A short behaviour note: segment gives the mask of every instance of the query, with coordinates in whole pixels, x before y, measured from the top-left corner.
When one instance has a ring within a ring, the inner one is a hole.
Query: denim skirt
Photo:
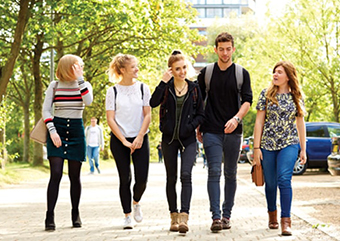
[[[84,131],[83,120],[81,119],[62,118],[58,117],[54,117],[53,121],[56,129],[61,139],[62,145],[58,148],[54,145],[48,133],[47,138],[47,157],[60,157],[64,159],[72,160],[77,161],[82,161],[80,162],[86,161],[86,144]]]

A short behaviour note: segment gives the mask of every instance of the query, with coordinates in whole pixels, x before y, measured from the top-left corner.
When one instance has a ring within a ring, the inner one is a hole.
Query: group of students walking
[[[140,201],[147,186],[150,153],[148,135],[151,118],[151,108],[159,107],[160,122],[159,126],[162,133],[161,145],[166,173],[166,193],[170,215],[170,231],[185,233],[189,231],[188,224],[192,191],[192,169],[196,158],[197,138],[203,145],[208,165],[208,175],[207,186],[212,216],[211,232],[216,232],[231,228],[231,216],[237,185],[237,165],[242,137],[242,119],[247,113],[252,103],[252,94],[250,76],[247,70],[232,62],[232,56],[235,51],[233,36],[224,32],[216,37],[214,48],[219,61],[202,69],[195,82],[190,80],[193,67],[181,51],[175,50],[168,59],[168,67],[152,94],[146,84],[137,80],[139,68],[136,57],[126,54],[119,54],[114,57],[109,66],[109,79],[118,82],[112,87],[108,88],[106,96],[106,111],[107,123],[111,130],[110,148],[116,163],[119,176],[119,193],[124,215],[123,229],[133,229],[133,221],[142,222],[143,216]],[[277,188],[280,190],[282,235],[291,235],[290,209],[292,201],[291,179],[294,165],[299,150],[302,164],[306,161],[305,144],[304,109],[302,95],[294,67],[289,61],[278,62],[273,71],[273,78],[268,89],[262,91],[256,107],[258,111],[254,131],[254,164],[263,166],[270,229],[278,229],[276,200]],[[55,230],[54,211],[58,195],[64,160],[68,160],[70,183],[71,181],[72,223],[73,227],[81,227],[79,204],[81,190],[80,173],[81,165],[85,158],[85,142],[82,115],[85,105],[91,104],[93,97],[91,84],[83,80],[83,62],[78,56],[66,55],[59,60],[56,74],[59,81],[53,81],[48,87],[43,107],[43,116],[49,132],[47,145],[51,174],[47,192],[47,209],[45,223],[45,230]],[[178,205],[176,188],[178,168],[181,182],[180,205]],[[224,187],[221,195],[220,182],[223,164]],[[131,158],[133,164],[134,184],[131,192],[132,173],[130,167]],[[178,163],[178,152],[182,160]],[[223,195],[222,206],[219,199]]]

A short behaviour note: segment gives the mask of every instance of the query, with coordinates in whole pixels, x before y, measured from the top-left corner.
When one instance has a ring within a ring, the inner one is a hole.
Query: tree
[[[184,49],[189,56],[197,54],[202,48],[191,43],[201,39],[196,30],[190,30],[187,24],[193,21],[196,12],[183,1],[168,0],[165,4],[162,0],[144,1],[135,0],[127,1],[112,0],[108,1],[77,1],[65,0],[61,1],[41,0],[35,3],[21,50],[22,59],[30,59],[31,68],[24,68],[32,71],[28,78],[34,79],[34,110],[35,122],[40,119],[44,87],[48,84],[49,75],[46,69],[46,62],[41,61],[49,55],[49,50],[54,49],[56,57],[56,62],[66,53],[76,54],[83,58],[86,72],[85,77],[92,85],[94,89],[94,102],[84,113],[85,123],[88,116],[96,115],[99,119],[105,115],[105,100],[106,90],[110,85],[106,73],[111,57],[119,53],[128,53],[136,55],[139,60],[142,71],[141,80],[147,83],[152,88],[159,79],[159,71],[165,67],[166,58],[172,49],[179,48]],[[35,156],[33,161],[34,165],[42,165],[42,152],[36,151],[41,149],[41,144],[35,144]],[[176,18],[170,17],[176,9]],[[18,71],[18,75],[23,76]]]

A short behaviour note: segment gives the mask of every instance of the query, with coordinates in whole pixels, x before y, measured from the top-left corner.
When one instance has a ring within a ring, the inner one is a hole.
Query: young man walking
[[[224,32],[217,36],[215,40],[215,52],[218,56],[218,61],[215,63],[202,69],[198,77],[199,85],[204,99],[206,99],[205,114],[205,121],[199,128],[197,132],[198,138],[203,144],[208,164],[208,192],[213,221],[210,229],[213,232],[217,232],[223,229],[230,229],[230,220],[236,189],[237,162],[239,157],[242,135],[242,119],[248,111],[252,102],[252,92],[250,82],[250,77],[248,71],[232,62],[232,56],[235,51],[233,36],[228,33]],[[223,172],[225,181],[224,186],[224,200],[222,206],[220,204],[220,183],[222,160],[224,164]]]
[[[103,132],[102,128],[98,125],[97,124],[97,120],[94,116],[91,119],[91,125],[87,126],[85,130],[86,141],[87,149],[87,155],[89,160],[90,168],[90,174],[94,174],[94,166],[95,166],[98,172],[99,173],[100,173],[99,164],[99,149],[102,151],[104,148],[104,141]],[[92,160],[94,160],[94,164],[93,162]]]

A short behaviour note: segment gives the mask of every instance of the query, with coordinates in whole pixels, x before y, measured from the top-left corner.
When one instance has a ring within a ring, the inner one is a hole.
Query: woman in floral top
[[[306,160],[306,135],[304,119],[304,105],[295,67],[289,61],[280,61],[275,66],[273,70],[273,79],[268,89],[264,89],[261,93],[256,107],[257,113],[254,131],[254,165],[262,165],[265,179],[265,190],[269,219],[269,229],[278,229],[276,200],[278,187],[280,191],[281,223],[282,235],[291,235],[291,223],[290,214],[292,199],[292,191],[291,182],[294,165],[300,149],[300,156],[301,164],[305,164]]]

